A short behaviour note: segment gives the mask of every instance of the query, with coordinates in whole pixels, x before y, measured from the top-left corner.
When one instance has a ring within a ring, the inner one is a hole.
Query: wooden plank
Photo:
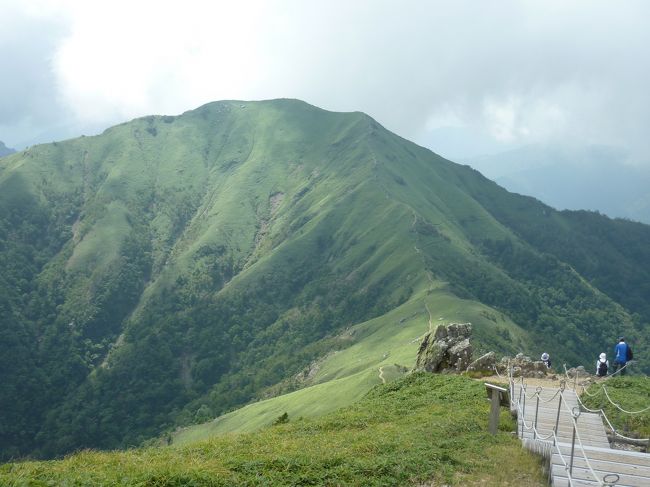
[[[594,486],[597,487],[601,487],[601,483],[585,481],[583,480],[573,480],[572,487],[590,487]],[[568,481],[568,477],[554,477],[552,483],[553,487],[571,487]],[[631,487],[633,486],[624,485],[617,482],[616,487]]]
[[[576,438],[576,442],[578,442],[578,437],[582,440],[588,439],[592,440],[596,439],[609,444],[607,437],[602,431],[578,430],[578,435]],[[559,437],[573,437],[573,429],[560,429],[555,433]],[[545,436],[551,434],[554,430],[551,428],[538,426],[536,428],[540,436]],[[532,428],[524,428],[524,433],[533,433]],[[518,431],[521,435],[521,426]]]
[[[650,454],[632,451],[616,450],[610,448],[590,447],[585,447],[585,451],[590,459],[592,458],[602,460],[612,461],[630,464],[634,464],[646,466],[650,466]],[[559,448],[563,455],[567,455],[570,454],[571,446],[569,443],[559,443],[555,448]]]
[[[592,416],[588,415],[580,415],[576,421],[578,424],[583,423],[591,424],[590,423],[602,424],[602,419],[597,415]],[[557,415],[557,409],[551,411],[547,410],[543,410],[539,409],[537,413],[538,418],[543,418],[546,420],[555,422]],[[566,422],[572,423],[573,416],[569,413],[560,411],[560,420]],[[524,417],[528,420],[530,418],[535,416],[535,410],[534,407],[531,411],[527,409],[524,413]]]
[[[549,414],[548,412],[541,410],[537,412],[537,416],[538,420],[542,419],[541,420],[555,423],[555,421],[557,418],[557,411],[553,411],[553,414]],[[581,424],[602,424],[603,422],[600,417],[580,416],[576,421],[576,423]],[[573,423],[573,417],[569,414],[560,414],[560,420],[564,423]],[[527,422],[530,418],[535,419],[535,410],[530,411],[526,411],[524,416]]]
[[[589,462],[594,470],[598,471],[623,473],[650,478],[650,466],[634,465],[633,464],[621,463],[617,461],[610,461],[598,460],[593,458],[589,458]],[[586,460],[580,455],[574,458],[574,466],[582,468],[588,468]],[[554,453],[551,458],[551,463],[554,465],[563,465],[561,456],[557,453]],[[569,460],[568,455],[563,458],[568,462]]]
[[[650,487],[650,455],[637,452],[614,450],[610,448],[603,422],[599,414],[582,411],[576,422],[579,436],[582,441],[582,448],[577,440],[573,469],[573,487],[598,486],[606,474],[613,473],[619,475],[616,487]],[[573,418],[569,409],[579,406],[576,392],[567,390],[562,393],[564,402],[560,407],[557,437],[561,443],[554,447],[550,461],[551,475],[554,486],[569,485],[567,473],[558,449],[562,452],[565,461],[569,462],[573,432]],[[540,437],[544,437],[552,433],[557,421],[560,397],[556,393],[557,389],[545,388],[539,391],[539,400],[535,394],[536,388],[528,387],[526,392],[525,422],[530,425],[537,419],[537,429]],[[532,431],[526,430],[521,434],[521,417],[517,423],[518,427],[517,432],[524,439],[530,439],[534,436]],[[598,480],[594,479],[583,455],[586,455],[590,464],[598,476]],[[513,389],[514,399],[518,401],[522,394],[520,386]]]
[[[596,438],[582,438],[582,443],[583,447],[592,447],[609,448],[609,443],[605,440],[600,439]],[[558,441],[562,443],[566,443],[571,444],[572,436],[558,435]],[[533,439],[533,432],[524,432],[522,439]],[[547,437],[543,435],[539,435],[536,439],[546,440],[552,443],[553,439]],[[580,444],[576,439],[575,448],[580,449]]]
[[[546,398],[555,396],[558,392],[559,388],[544,388],[539,392],[540,397]],[[562,395],[568,400],[577,400],[578,395],[572,390],[565,389]],[[528,386],[525,393],[527,400],[536,395],[536,388]],[[521,395],[522,395],[520,386],[515,388],[516,399]]]
[[[583,418],[579,418],[576,422],[579,428],[582,426],[589,427],[600,426],[604,428],[602,421],[599,419],[592,419],[580,420]],[[541,423],[552,425],[555,425],[556,420],[556,416],[551,417],[538,414],[537,418],[538,424]],[[572,427],[573,423],[569,417],[562,417],[561,415],[559,423],[563,425]],[[530,415],[526,414],[525,417],[526,422],[529,423],[535,419],[535,415],[533,414]]]
[[[583,441],[583,448],[590,447],[594,447],[607,448],[608,444],[600,441],[595,440]],[[530,435],[526,435],[524,439],[532,440],[534,436]],[[543,438],[536,438],[544,441],[548,441],[552,443],[552,439],[548,439],[541,437]],[[559,438],[560,441],[570,441],[570,438]],[[580,446],[576,443],[576,451],[580,451]]]
[[[593,437],[597,437],[606,440],[608,439],[606,433],[602,427],[600,429],[596,426],[592,427],[583,427],[577,429],[578,433],[581,438],[586,436]],[[563,425],[559,424],[557,431],[558,435],[573,435],[573,427],[568,425]],[[538,422],[536,429],[542,434],[549,434],[555,429],[553,425],[547,425]],[[527,425],[531,426],[533,422],[528,422]]]
[[[635,487],[648,487],[650,484],[650,478],[623,474],[619,474],[616,472],[619,476],[619,480],[615,485],[623,484]],[[572,478],[590,481],[594,480],[593,476],[590,471],[590,470],[573,466]],[[567,472],[565,470],[564,466],[560,466],[554,465],[551,470],[553,477],[566,477]],[[596,470],[595,473],[599,476],[599,480],[602,480],[604,476],[613,472],[604,472]]]
[[[578,430],[579,431],[590,429],[595,429],[601,431],[604,435],[606,431],[602,422],[592,421],[587,422],[576,422]],[[556,418],[547,418],[539,416],[537,418],[537,424],[552,428],[555,426]],[[561,417],[558,426],[565,429],[573,429],[573,421],[562,421]],[[535,421],[535,416],[525,418],[527,425]]]
[[[557,415],[557,411],[558,407],[557,403],[550,405],[549,404],[543,405],[540,403],[538,410],[540,413],[544,413],[548,415]],[[584,417],[589,418],[595,417],[600,418],[600,415],[597,413],[593,413],[585,411],[581,411],[579,419]],[[578,406],[571,406],[571,410],[567,409],[566,405],[562,405],[560,412],[561,415],[572,416],[572,408]],[[527,403],[524,412],[527,414],[532,411],[534,414],[536,407],[536,403]]]
[[[578,427],[577,432],[580,438],[587,437],[597,437],[603,440],[607,440],[606,432],[602,428],[594,427]],[[573,427],[568,425],[563,425],[559,424],[557,432],[558,435],[573,435]],[[536,428],[540,432],[551,433],[554,429],[554,425],[546,424],[538,422]],[[534,421],[527,421],[523,431],[532,431],[532,426],[534,425]],[[521,431],[521,422],[518,422],[519,427],[519,431]]]

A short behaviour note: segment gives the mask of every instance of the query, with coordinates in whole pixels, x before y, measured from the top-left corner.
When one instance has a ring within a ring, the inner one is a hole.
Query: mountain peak
[[[338,388],[340,379],[355,381],[403,374],[415,361],[419,337],[438,322],[472,322],[480,346],[507,353],[553,349],[558,360],[587,364],[608,342],[613,322],[634,343],[645,336],[635,316],[649,317],[650,228],[593,214],[559,213],[533,199],[511,194],[469,168],[452,163],[382,128],[365,114],[328,112],[298,100],[216,101],[177,116],[148,116],[115,126],[100,135],[36,146],[0,162],[0,323],[13,323],[10,332],[0,335],[1,404],[14,404],[13,409],[0,409],[0,424],[12,425],[0,434],[0,459],[33,453],[48,457],[81,448],[112,448],[137,443],[167,427],[205,420],[275,390],[286,390],[300,371],[323,360],[317,381]],[[373,382],[364,380],[347,389],[359,395]],[[98,425],[90,436],[88,424]]]

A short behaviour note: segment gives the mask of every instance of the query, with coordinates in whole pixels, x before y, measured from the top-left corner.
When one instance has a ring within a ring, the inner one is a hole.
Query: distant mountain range
[[[634,344],[650,339],[650,226],[583,211],[557,211],[535,199],[510,193],[469,167],[451,162],[390,132],[364,113],[330,113],[294,99],[257,102],[227,101],[211,103],[178,116],[148,116],[110,128],[100,135],[35,146],[0,159],[0,459],[28,455],[50,457],[81,448],[116,448],[136,444],[182,425],[202,422],[254,400],[293,391],[290,407],[312,401],[300,414],[312,415],[349,402],[388,377],[397,377],[413,366],[420,337],[439,322],[473,322],[476,351],[540,354],[551,350],[557,364],[589,364],[622,333]],[[635,354],[641,367],[648,368],[649,350],[639,346]],[[267,422],[268,411],[259,411],[254,421]]]
[[[11,154],[15,152],[15,150],[7,147],[5,145],[1,140],[0,142],[0,157]]]
[[[583,209],[599,211],[613,217],[620,217],[650,223],[650,168],[635,166],[627,163],[627,154],[618,149],[605,146],[596,146],[576,148],[539,146],[529,146],[502,153],[463,160],[511,191],[533,196],[558,209]]]

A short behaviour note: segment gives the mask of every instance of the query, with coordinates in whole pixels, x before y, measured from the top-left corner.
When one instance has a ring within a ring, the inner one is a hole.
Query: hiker
[[[621,336],[614,350],[615,357],[613,365],[614,374],[620,367],[620,374],[625,376],[626,372],[626,367],[627,362],[631,360],[633,356],[632,351],[630,347],[625,341],[625,337]]]
[[[551,366],[551,362],[549,354],[546,352],[544,352],[541,357],[541,361],[545,364],[547,368],[550,368]]]
[[[602,352],[604,353],[600,353],[599,359],[597,360],[596,365],[596,375],[599,377],[604,377],[606,376],[608,371],[609,363],[606,357],[606,353]]]

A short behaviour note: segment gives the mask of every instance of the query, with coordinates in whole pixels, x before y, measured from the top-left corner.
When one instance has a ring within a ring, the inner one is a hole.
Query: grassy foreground
[[[344,485],[438,485],[545,485],[537,460],[521,448],[519,441],[507,432],[514,427],[507,413],[503,411],[501,431],[494,437],[487,433],[488,404],[483,384],[463,377],[416,373],[388,384],[373,388],[363,399],[351,406],[315,420],[289,418],[289,423],[273,426],[256,433],[226,435],[181,447],[152,448],[110,452],[83,451],[59,461],[13,463],[0,466],[0,486],[74,486],[97,485],[189,486]]]
[[[620,411],[608,401],[600,384],[595,384],[588,389],[589,394],[583,394],[581,398],[587,407],[603,409],[614,426],[622,433],[628,436],[643,438],[650,438],[650,409],[638,414],[625,414]],[[606,388],[610,398],[622,408],[632,412],[640,411],[650,406],[650,381],[647,376],[627,376],[625,377],[615,377],[602,383]]]

